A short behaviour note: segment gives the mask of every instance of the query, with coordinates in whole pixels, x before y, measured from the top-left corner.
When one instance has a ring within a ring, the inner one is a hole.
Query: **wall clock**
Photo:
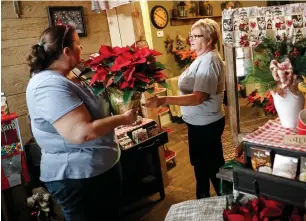
[[[156,6],[154,6],[151,11],[151,21],[154,26],[158,29],[162,29],[166,27],[168,23],[169,17],[167,10],[162,6],[158,5]]]

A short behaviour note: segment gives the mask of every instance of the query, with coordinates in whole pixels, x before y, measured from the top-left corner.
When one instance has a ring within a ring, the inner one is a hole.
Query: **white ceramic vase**
[[[282,125],[285,128],[290,128],[295,129],[297,126],[297,124],[299,113],[304,107],[305,99],[302,93],[298,92],[298,94],[297,95],[292,93],[289,89],[286,89],[287,94],[285,97],[281,97],[279,94],[272,91],[271,92],[272,95],[274,100],[274,104],[279,117]]]

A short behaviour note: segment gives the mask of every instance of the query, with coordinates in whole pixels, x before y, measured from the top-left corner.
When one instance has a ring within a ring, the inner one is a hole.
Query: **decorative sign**
[[[284,138],[284,144],[289,145],[293,145],[304,146],[306,149],[306,135],[285,135]]]
[[[252,7],[231,9],[222,11],[222,24],[223,42],[234,47],[254,47],[261,41],[263,37],[268,37],[275,38],[282,41],[285,38],[289,38],[294,43],[306,36],[306,3],[295,3],[286,5],[266,7]]]
[[[1,127],[1,146],[4,145],[8,145],[17,142],[19,142],[17,127],[16,128],[17,123],[16,119],[14,119],[7,121],[3,121]]]

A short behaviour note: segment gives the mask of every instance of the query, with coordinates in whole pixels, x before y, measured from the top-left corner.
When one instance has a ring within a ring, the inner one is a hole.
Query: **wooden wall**
[[[47,6],[83,6],[84,10],[86,27],[88,36],[80,39],[83,46],[83,59],[88,58],[88,55],[96,52],[101,44],[111,45],[108,23],[105,11],[98,14],[91,10],[91,1],[20,1],[21,18],[17,18],[14,10],[12,1],[2,1],[1,13],[2,33],[1,39],[2,43],[1,48],[2,55],[1,59],[1,91],[5,92],[8,97],[8,104],[11,112],[16,112],[19,116],[19,122],[24,143],[32,137],[28,126],[26,117],[27,111],[25,96],[26,87],[29,80],[29,68],[26,63],[26,59],[30,51],[31,46],[37,43],[40,35],[43,30],[48,27],[48,23]]]
[[[164,37],[157,37],[157,33],[158,29],[153,26],[152,22],[150,23],[152,36],[153,48],[158,51],[164,54],[158,57],[158,60],[166,65],[167,67],[166,73],[169,78],[181,75],[182,71],[178,66],[172,54],[166,54],[165,41],[168,34],[172,38],[170,39],[175,39],[178,34],[179,34],[185,38],[187,37],[192,25],[188,24],[179,26],[172,26],[170,20],[168,24],[163,30],[164,32]],[[149,13],[150,13],[153,7],[157,5],[160,5],[166,8],[171,18],[171,13],[172,9],[176,7],[179,1],[148,1]],[[243,7],[249,7],[256,6],[261,7],[267,5],[267,1],[241,1]],[[221,1],[211,1],[213,9],[213,16],[222,16],[221,5]]]

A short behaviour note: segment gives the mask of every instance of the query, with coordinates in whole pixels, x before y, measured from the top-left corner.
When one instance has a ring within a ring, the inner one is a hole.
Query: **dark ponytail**
[[[39,43],[32,46],[30,54],[27,59],[30,67],[30,77],[33,73],[37,73],[47,68],[55,61],[59,58],[63,51],[63,47],[71,47],[73,43],[72,37],[75,30],[73,27],[68,27],[68,32],[66,26],[62,25],[62,26],[49,27],[41,35]]]
[[[34,73],[40,72],[40,71],[45,69],[49,66],[48,63],[47,55],[45,51],[43,46],[41,46],[38,44],[34,45],[33,44],[32,49],[30,55],[28,56],[28,60],[30,68],[30,72],[31,74]]]

